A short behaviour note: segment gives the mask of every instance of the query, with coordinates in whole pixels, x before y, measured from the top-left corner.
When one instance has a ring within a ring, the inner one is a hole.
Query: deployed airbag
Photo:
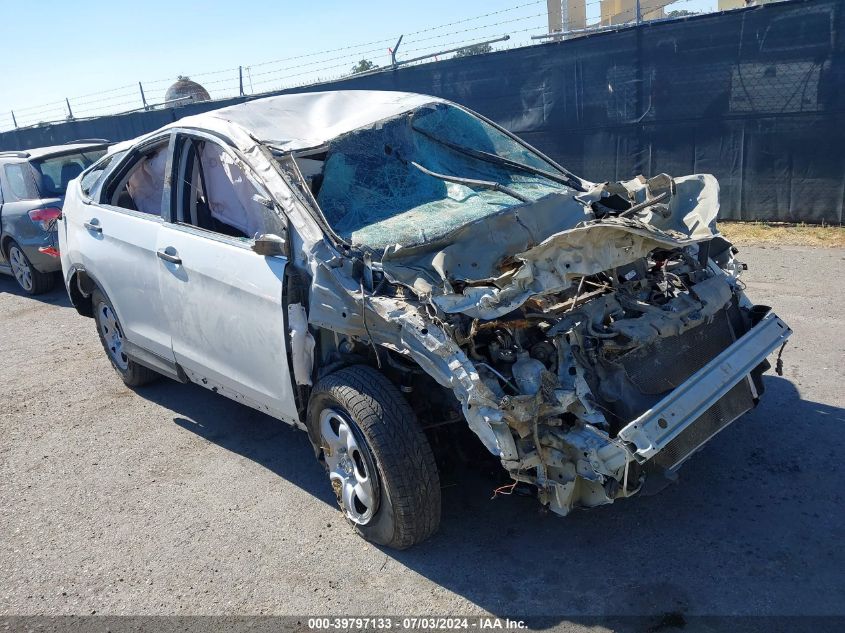
[[[167,159],[166,149],[162,149],[150,157],[144,158],[130,175],[127,182],[127,190],[131,197],[137,210],[146,213],[158,215],[161,213],[164,181]]]
[[[200,153],[205,179],[206,194],[211,214],[213,218],[237,229],[249,237],[264,232],[266,208],[256,198],[258,192],[246,176],[241,165],[234,157],[219,146],[207,142]]]

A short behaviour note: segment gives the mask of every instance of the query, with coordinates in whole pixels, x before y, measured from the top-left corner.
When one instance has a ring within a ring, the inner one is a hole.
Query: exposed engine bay
[[[541,502],[560,515],[662,486],[682,463],[714,435],[755,405],[764,387],[760,376],[769,366],[765,356],[782,345],[791,332],[767,307],[753,305],[744,295],[736,251],[717,231],[718,185],[710,175],[638,177],[630,181],[592,184],[562,170],[558,177],[528,162],[527,148],[509,149],[511,159],[463,147],[435,135],[461,119],[427,107],[317,149],[277,158],[282,169],[313,209],[327,208],[323,228],[342,227],[338,249],[319,241],[301,247],[313,255],[302,266],[310,280],[307,323],[319,332],[312,359],[310,342],[294,345],[292,352],[295,381],[307,390],[313,365],[318,373],[360,361],[377,366],[400,384],[428,428],[464,421],[515,481],[533,485]],[[469,168],[485,170],[483,180],[453,176],[456,171],[478,175]],[[413,402],[415,389],[427,395]],[[368,210],[377,196],[380,207]]]
[[[635,219],[608,217],[585,221],[514,257],[495,257],[500,274],[494,281],[460,280],[448,274],[438,287],[430,283],[433,267],[420,267],[420,252],[399,260],[402,249],[363,266],[359,285],[348,290],[358,300],[340,315],[350,338],[340,337],[336,350],[371,352],[385,364],[411,361],[456,395],[463,416],[490,452],[498,456],[513,480],[536,486],[540,500],[558,514],[567,514],[573,507],[605,504],[648,488],[658,489],[674,477],[674,470],[713,435],[754,406],[763,389],[761,374],[769,367],[764,357],[785,340],[790,331],[764,307],[752,305],[743,295],[735,249],[715,233],[702,241],[655,229]],[[780,324],[751,356],[751,364],[732,377],[718,365],[688,391],[698,407],[696,417],[673,412],[658,416],[658,405],[723,355],[766,317]],[[340,329],[336,311],[315,311],[312,297],[311,322],[329,316],[332,331]],[[313,288],[322,307],[337,306],[336,298],[319,297],[326,289],[321,284]],[[654,434],[643,436],[648,423],[665,436],[658,444]],[[440,251],[428,261],[449,261]],[[413,385],[413,376],[399,380]],[[360,317],[360,327],[349,328]],[[464,258],[472,249],[465,244]]]
[[[457,342],[476,367],[481,381],[495,395],[522,459],[512,475],[516,479],[559,490],[545,499],[562,515],[574,505],[592,506],[637,492],[645,481],[643,466],[615,448],[619,432],[751,327],[751,311],[741,308],[738,290],[724,276],[699,261],[697,247],[668,250],[658,249],[626,266],[582,277],[567,291],[527,300],[519,309],[493,322],[461,317],[451,320]],[[753,406],[751,386],[745,386],[736,416]],[[762,393],[758,371],[754,390]]]

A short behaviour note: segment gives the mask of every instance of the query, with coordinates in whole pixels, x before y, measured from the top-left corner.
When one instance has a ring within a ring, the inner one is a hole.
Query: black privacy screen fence
[[[274,93],[358,88],[419,92],[449,99],[476,111],[511,130],[573,172],[591,181],[627,179],[636,175],[713,173],[721,183],[721,218],[842,224],[845,193],[845,3],[840,0],[794,0],[738,10],[650,23],[573,39],[392,69]],[[0,134],[0,150],[25,149],[93,137],[120,141],[146,133],[181,117],[244,101],[248,97],[18,129]]]

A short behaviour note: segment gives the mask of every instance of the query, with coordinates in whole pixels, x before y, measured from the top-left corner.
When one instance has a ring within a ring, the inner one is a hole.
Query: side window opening
[[[260,234],[280,232],[283,225],[278,215],[264,203],[270,199],[260,191],[245,172],[241,163],[225,148],[213,142],[189,138],[183,142],[179,163],[180,185],[177,195],[177,221],[209,231],[242,239],[251,239]]]
[[[296,163],[312,194],[315,198],[318,196],[323,180],[323,172],[327,154],[326,149],[316,153],[305,153],[294,156]]]
[[[123,156],[125,152],[117,152],[103,157],[86,170],[82,176],[80,184],[81,190],[86,196],[90,195],[105,173],[108,167],[113,164],[115,160]]]
[[[116,188],[111,198],[111,204],[118,207],[160,216],[167,160],[167,142],[148,149],[143,156],[132,166]]]
[[[11,163],[4,166],[5,175],[9,186],[9,192],[13,198],[20,201],[29,200],[36,200],[40,198],[40,193],[34,175],[33,170],[28,163]]]

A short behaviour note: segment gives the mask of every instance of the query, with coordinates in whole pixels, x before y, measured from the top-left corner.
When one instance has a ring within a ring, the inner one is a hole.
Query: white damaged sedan
[[[456,456],[473,461],[494,455],[508,481],[534,492],[540,502],[559,515],[660,488],[697,449],[758,402],[768,355],[783,346],[791,331],[768,307],[754,305],[744,296],[735,249],[717,232],[718,184],[711,175],[635,177],[628,181],[596,184],[577,177],[499,126],[453,103],[429,96],[394,92],[344,91],[276,96],[189,117],[113,150],[70,185],[58,230],[65,283],[76,310],[94,319],[108,359],[127,385],[136,387],[162,376],[200,385],[307,431],[345,517],[368,540],[401,549],[430,537],[440,522],[439,464]]]

